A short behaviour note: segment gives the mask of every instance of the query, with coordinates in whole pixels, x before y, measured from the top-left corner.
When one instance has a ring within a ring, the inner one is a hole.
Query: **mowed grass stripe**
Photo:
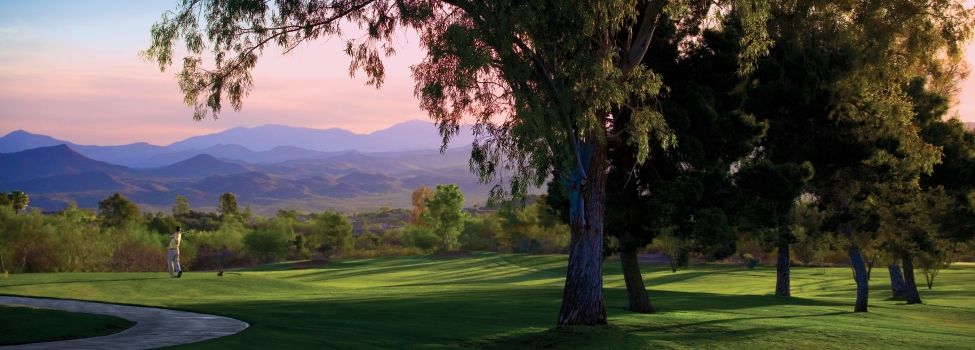
[[[167,307],[239,318],[252,326],[238,335],[186,346],[190,348],[219,347],[250,348],[286,347],[293,348],[567,348],[637,349],[642,348],[916,348],[973,348],[975,335],[975,266],[958,264],[940,274],[932,291],[922,285],[921,296],[926,305],[904,305],[903,301],[891,299],[886,267],[873,269],[870,313],[851,313],[856,289],[848,268],[829,268],[824,276],[815,268],[793,268],[793,298],[773,297],[775,267],[744,268],[739,266],[705,265],[673,273],[665,266],[643,266],[645,282],[657,313],[648,315],[625,312],[626,294],[618,261],[604,261],[604,286],[610,327],[574,327],[553,329],[561,303],[566,257],[476,253],[468,257],[437,260],[431,256],[338,260],[318,269],[292,270],[289,264],[266,265],[249,270],[230,272],[220,279],[213,273],[186,273],[182,279],[169,279],[167,274],[109,273],[16,275],[0,282],[0,293],[67,298]]]

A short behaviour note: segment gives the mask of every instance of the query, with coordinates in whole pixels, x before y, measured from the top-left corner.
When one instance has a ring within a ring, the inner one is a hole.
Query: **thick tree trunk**
[[[788,241],[784,240],[780,240],[778,248],[777,277],[775,295],[784,296],[791,296],[790,287],[790,265],[791,263],[789,245]]]
[[[905,281],[899,265],[892,263],[888,267],[890,274],[892,293],[892,297],[900,297],[907,296]]]
[[[842,229],[845,235],[850,241],[850,245],[848,253],[854,273],[854,278],[857,285],[857,295],[854,310],[854,312],[867,312],[868,300],[869,284],[866,267],[858,246],[853,239],[852,227],[848,224],[843,224]]]
[[[570,202],[571,240],[568,267],[558,325],[603,325],[607,324],[602,282],[603,219],[604,214],[606,167],[606,150],[604,145],[599,145],[597,138],[591,137],[592,145],[582,145],[579,156],[582,160],[582,169],[573,170],[568,189]],[[587,172],[584,180],[580,170]]]
[[[913,257],[909,254],[902,254],[902,262],[904,270],[905,288],[905,292],[907,299],[907,304],[921,304],[922,302],[919,296],[914,276]]]
[[[651,313],[655,312],[649,300],[640,269],[636,249],[626,249],[620,251],[620,259],[622,266],[624,279],[627,291],[628,298],[628,302],[624,309],[640,313]]]

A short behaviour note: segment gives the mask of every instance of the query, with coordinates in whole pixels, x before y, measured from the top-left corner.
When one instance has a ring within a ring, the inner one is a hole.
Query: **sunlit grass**
[[[611,327],[553,329],[560,305],[567,257],[475,253],[468,258],[434,259],[429,256],[340,260],[322,268],[292,271],[287,264],[267,265],[244,271],[228,271],[222,278],[213,273],[185,273],[182,279],[170,279],[166,273],[71,273],[14,275],[0,282],[1,294],[42,296],[156,306],[224,315],[247,321],[252,327],[237,335],[194,344],[187,347],[258,348],[461,348],[698,348],[967,348],[975,344],[975,265],[956,265],[940,273],[933,290],[921,289],[924,305],[904,305],[903,301],[891,299],[886,269],[874,268],[869,313],[852,314],[855,286],[847,268],[830,268],[825,275],[817,275],[815,267],[793,269],[793,298],[773,297],[775,267],[761,267],[749,270],[739,266],[705,265],[672,273],[664,266],[644,266],[644,276],[656,314],[635,314],[622,309],[627,300],[618,261],[605,262],[605,294]]]

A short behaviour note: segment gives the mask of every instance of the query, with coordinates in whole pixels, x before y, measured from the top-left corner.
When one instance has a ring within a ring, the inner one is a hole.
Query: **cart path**
[[[137,325],[118,333],[106,336],[60,341],[8,346],[0,346],[2,350],[13,349],[146,349],[192,343],[221,337],[237,333],[247,328],[248,324],[238,320],[220,316],[165,309],[70,300],[26,298],[27,297],[0,296],[0,305],[25,306],[113,316],[133,321]]]

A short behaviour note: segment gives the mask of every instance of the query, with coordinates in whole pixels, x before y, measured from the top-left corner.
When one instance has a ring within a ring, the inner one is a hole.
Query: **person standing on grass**
[[[167,268],[171,276],[171,277],[180,278],[183,273],[179,264],[179,244],[181,240],[181,227],[177,226],[174,234],[172,235],[168,250],[167,264]]]

